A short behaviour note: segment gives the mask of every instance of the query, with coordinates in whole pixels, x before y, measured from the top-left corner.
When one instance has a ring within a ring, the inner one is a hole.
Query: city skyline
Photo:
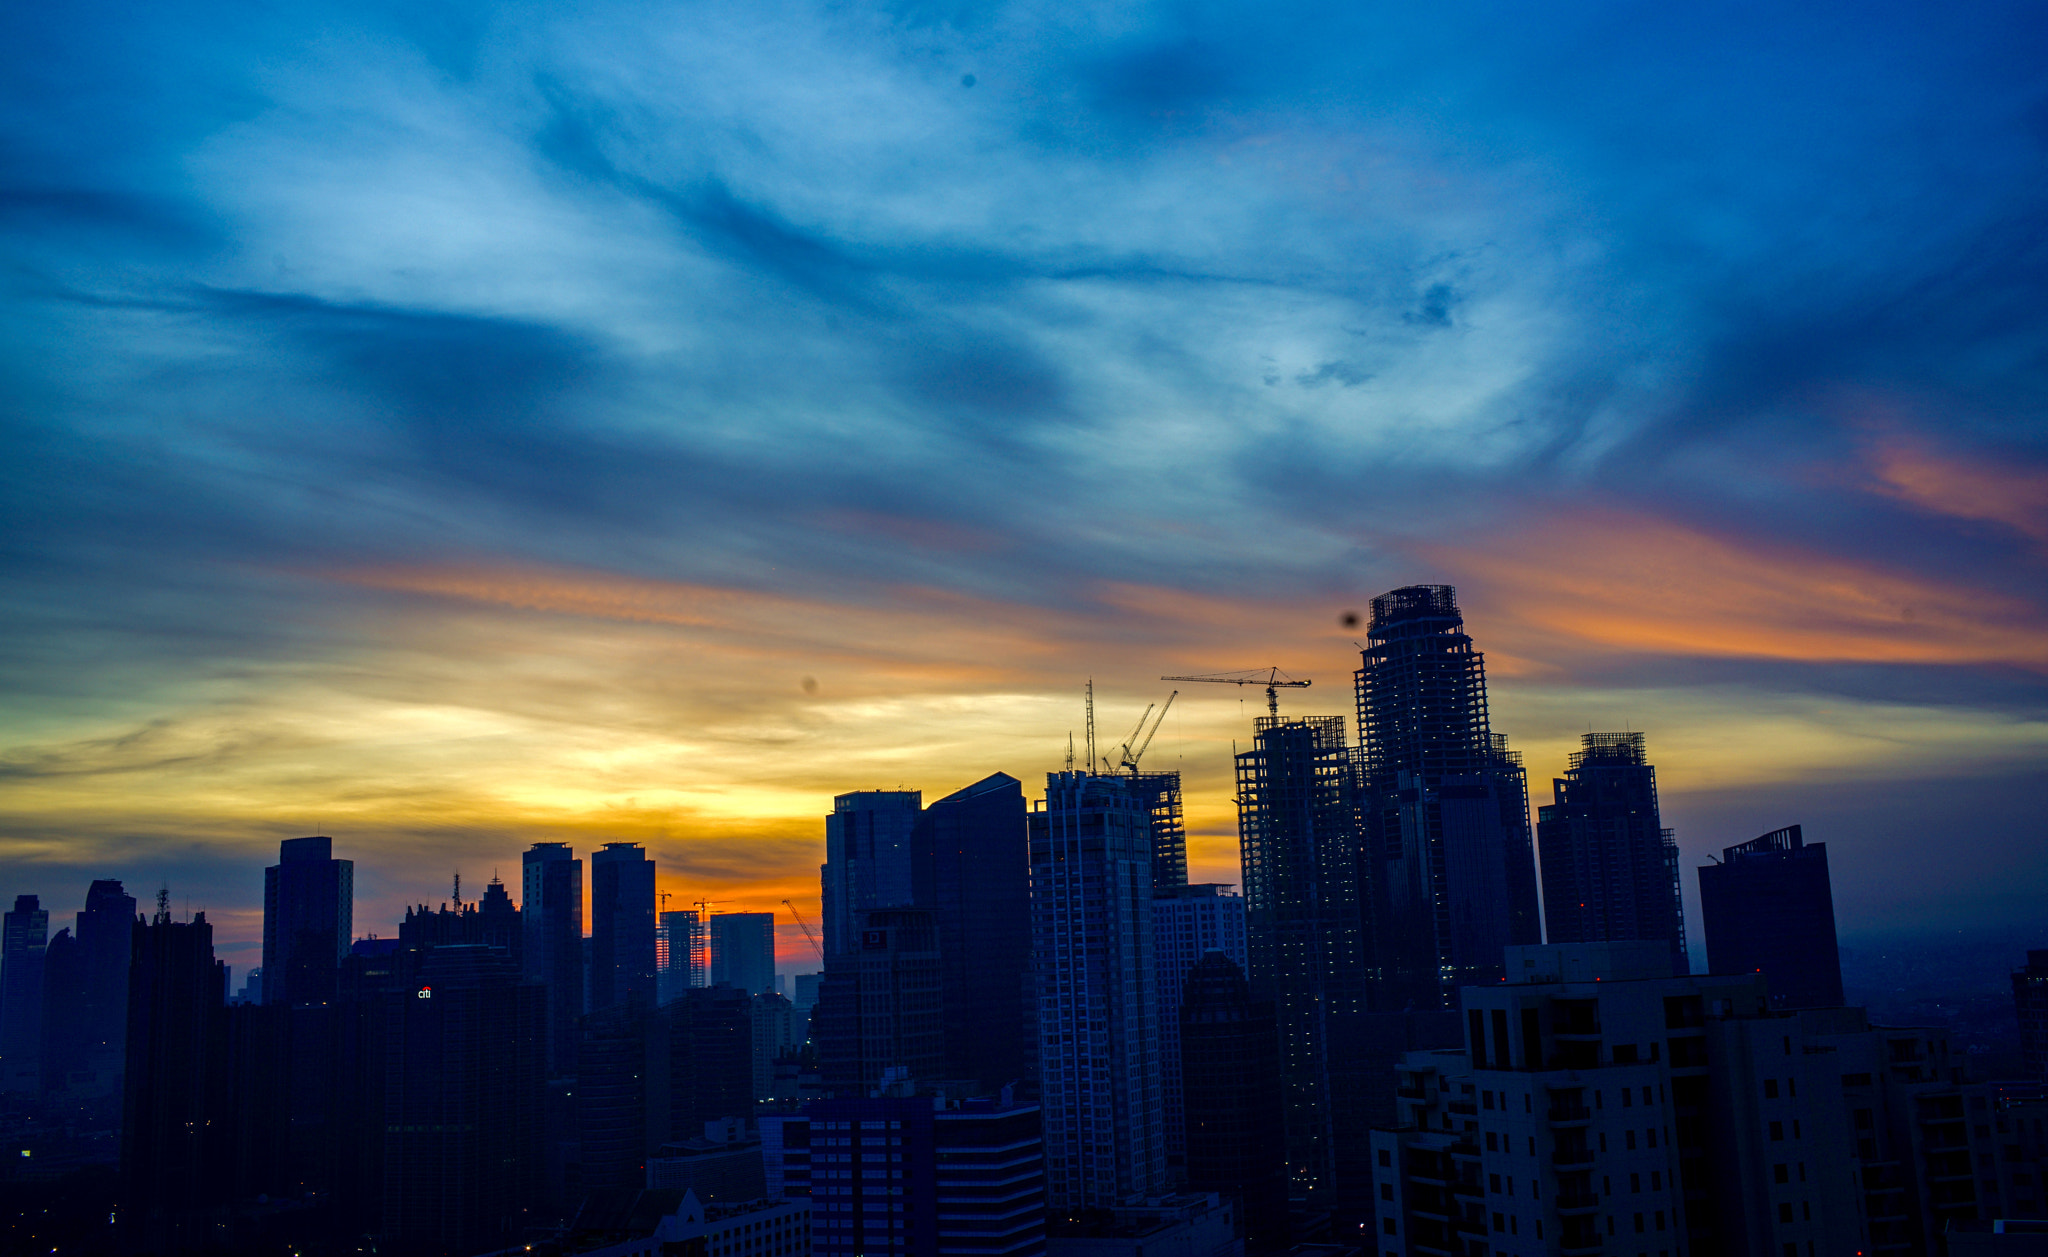
[[[283,839],[328,834],[357,866],[361,930],[386,929],[460,870],[479,887],[534,842],[641,842],[669,893],[780,915],[785,963],[804,951],[780,901],[814,912],[819,822],[838,792],[905,787],[936,796],[1000,770],[1027,782],[1059,765],[1089,677],[1111,739],[1173,688],[1156,677],[1273,665],[1315,681],[1284,712],[1347,716],[1353,615],[1384,589],[1451,583],[1488,658],[1492,721],[1545,783],[1588,730],[1647,730],[1683,863],[1793,823],[1830,847],[1845,938],[1884,925],[2018,921],[2048,887],[2036,807],[2048,738],[2048,445],[2040,154],[2042,14],[2031,8],[1618,13],[1568,4],[1514,15],[1171,6],[703,4],[689,18],[634,0],[542,13],[455,2],[442,20],[292,0],[258,16],[196,1],[89,22],[24,11],[0,44],[7,117],[0,324],[0,889],[69,910],[102,875],[208,913],[222,957],[244,972],[259,946],[260,869]],[[1256,702],[1183,693],[1147,761],[1183,774],[1192,880],[1235,882],[1230,743],[1245,743]],[[1952,857],[1930,873],[1916,855],[1932,834]]]

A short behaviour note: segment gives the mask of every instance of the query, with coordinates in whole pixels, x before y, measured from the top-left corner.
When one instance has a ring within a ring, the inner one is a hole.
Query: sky
[[[530,841],[645,842],[673,901],[779,913],[784,967],[814,968],[783,899],[814,915],[824,816],[836,792],[902,786],[934,798],[999,769],[1032,783],[1062,764],[1092,677],[1105,745],[1179,688],[1145,763],[1186,773],[1194,876],[1236,880],[1230,759],[1263,695],[1158,677],[1274,665],[1311,681],[1282,710],[1349,715],[1357,613],[1397,585],[1453,583],[1490,675],[1493,726],[1525,754],[1538,803],[1584,731],[1643,730],[1687,864],[1791,822],[1830,847],[1842,933],[2037,920],[2048,863],[2048,13],[2032,4],[1389,5],[743,2],[116,4],[62,0],[0,10],[0,896],[38,892],[62,922],[98,876],[208,915],[237,974],[258,960],[262,875],[281,838],[326,832],[356,865],[357,933],[393,933],[402,909],[515,870]]]

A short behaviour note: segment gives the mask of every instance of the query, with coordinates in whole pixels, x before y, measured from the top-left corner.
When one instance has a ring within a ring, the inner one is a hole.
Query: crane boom
[[[782,902],[788,908],[799,927],[817,955],[822,965],[826,961],[821,946],[808,925],[791,901],[786,899]]]
[[[1191,676],[1162,676],[1161,680],[1242,685],[1258,685],[1265,687],[1270,716],[1278,717],[1277,688],[1305,688],[1311,685],[1311,680],[1287,678],[1276,666],[1267,669],[1252,669],[1229,673]]]

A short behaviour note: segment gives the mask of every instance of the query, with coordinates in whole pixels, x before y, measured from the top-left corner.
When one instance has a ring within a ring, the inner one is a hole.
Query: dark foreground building
[[[1805,845],[1798,824],[1724,850],[1722,863],[1702,866],[1699,871],[1704,931],[1710,969],[1714,973],[1761,972],[1767,977],[1772,1007],[1789,1009],[1835,1007],[1843,1003],[1843,988],[1825,844]]]
[[[1254,1250],[1269,1251],[1287,1248],[1288,1172],[1276,1031],[1271,1003],[1253,1003],[1243,971],[1220,951],[1211,951],[1196,964],[1186,980],[1179,1009],[1182,1091],[1186,1117],[1186,1186],[1193,1191],[1211,1191],[1242,1201],[1246,1239]]]
[[[280,844],[280,863],[266,869],[263,955],[265,1004],[322,1004],[334,1000],[339,967],[351,946],[353,917],[353,861],[332,858],[332,839],[323,835],[286,840]]]
[[[1539,808],[1538,832],[1548,939],[1554,943],[1659,940],[1671,947],[1674,974],[1689,973],[1681,898],[1679,853],[1670,831],[1662,828],[1654,767],[1647,759],[1643,733],[1585,733],[1581,750],[1570,755],[1567,775],[1553,781],[1555,803]]]

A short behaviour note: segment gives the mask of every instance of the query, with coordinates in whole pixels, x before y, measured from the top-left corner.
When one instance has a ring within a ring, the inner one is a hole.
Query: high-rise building
[[[1148,813],[1153,841],[1153,869],[1155,890],[1167,891],[1187,884],[1187,861],[1184,817],[1180,773],[1176,771],[1132,772],[1127,775],[1133,794]]]
[[[43,1000],[43,1069],[45,1089],[83,1099],[117,1095],[124,1057],[127,985],[136,901],[124,893],[120,881],[102,880],[91,883],[84,910],[76,915],[74,930],[59,931],[46,952]]]
[[[509,1249],[531,1222],[541,1183],[545,1004],[539,985],[522,980],[517,966],[503,950],[487,946],[447,945],[427,951],[409,988],[386,996],[383,1147],[383,1236],[390,1249],[403,1252],[477,1252]]]
[[[661,913],[657,938],[658,956],[658,1002],[666,1003],[678,997],[682,991],[706,985],[707,944],[702,920],[697,910],[675,910]]]
[[[1800,825],[1793,825],[1723,851],[1723,862],[1700,867],[1699,876],[1703,925],[1710,971],[1717,973],[1764,973],[1774,1008],[1815,1008],[1840,1006],[1844,998],[1825,844],[1804,844]]]
[[[2048,1082],[2048,950],[2028,950],[2026,967],[2012,973],[2012,985],[2021,1041],[2023,1067],[2028,1078]]]
[[[855,947],[859,913],[870,909],[913,906],[915,900],[911,837],[921,811],[921,791],[854,791],[834,797],[834,812],[826,818],[826,862],[821,868],[824,950],[828,956]]]
[[[1045,801],[1028,815],[1033,968],[1037,999],[1039,1078],[1044,1117],[1048,1208],[1065,1213],[1155,1195],[1165,1187],[1166,1170],[1158,1063],[1152,909],[1152,840],[1149,813],[1124,779],[1069,771],[1049,774]]]
[[[1457,1049],[1413,1053],[1402,1062],[1402,1126],[1374,1133],[1381,1210],[1372,1236],[1381,1252],[1469,1251],[1468,1238],[1502,1257],[1582,1252],[1659,1252],[1696,1257],[1708,1254],[1850,1253],[1867,1250],[1845,1089],[1845,1062],[1800,1019],[1770,1012],[1759,975],[1672,976],[1669,945],[1654,941],[1516,947],[1507,954],[1508,979],[1462,991],[1466,1042]]]
[[[819,994],[818,1045],[820,1068],[826,1088],[838,1095],[865,1096],[876,1090],[890,1071],[919,1083],[932,1083],[945,1076],[946,1058],[943,975],[934,914],[921,908],[875,910],[864,913],[857,950],[831,955]]]
[[[521,915],[524,940],[522,966],[525,977],[541,983],[546,989],[548,1040],[547,1066],[551,1077],[575,1074],[578,1020],[584,1009],[582,861],[576,859],[567,843],[536,843],[523,854]]]
[[[213,1240],[204,1227],[205,1214],[227,1200],[229,1185],[219,1172],[224,1144],[232,1137],[225,1019],[226,971],[213,955],[211,927],[203,912],[182,924],[160,909],[150,923],[133,923],[121,1156],[122,1204],[120,1219],[127,1251],[173,1251]]]
[[[1187,974],[1177,1012],[1181,1083],[1185,1116],[1185,1180],[1190,1191],[1213,1191],[1243,1201],[1246,1236],[1259,1251],[1286,1249],[1289,1180],[1277,1031],[1270,1002],[1254,1003],[1242,967],[1222,950],[1209,950]]]
[[[332,1003],[336,994],[336,979],[342,958],[347,955],[352,941],[353,861],[333,859],[331,837],[313,836],[282,841],[279,864],[266,868],[263,955],[265,1003],[294,1005]]]
[[[1179,1032],[1182,991],[1190,972],[1207,953],[1220,952],[1242,971],[1248,964],[1244,899],[1231,886],[1215,884],[1181,885],[1154,889],[1154,955],[1164,1135],[1169,1166],[1179,1167],[1185,1154]]]
[[[1490,728],[1483,657],[1466,633],[1452,586],[1426,585],[1398,589],[1373,599],[1368,641],[1356,679],[1359,732],[1360,813],[1374,899],[1371,906],[1374,1008],[1384,1011],[1454,1007],[1459,986],[1499,980],[1504,946],[1538,942],[1541,929],[1527,811],[1526,777],[1516,757]]]
[[[931,911],[943,978],[940,1002],[945,1022],[946,1078],[977,1081],[991,1092],[1026,1075],[1030,1068],[1029,983],[1030,944],[1029,877],[1025,832],[1026,805],[1020,781],[997,772],[932,803],[920,816],[912,833],[914,905]]]
[[[774,917],[772,913],[712,913],[708,918],[710,984],[725,985],[750,993],[775,992]]]
[[[35,895],[18,895],[13,909],[0,917],[0,1092],[38,1093],[42,1086],[43,992],[48,935],[48,914]]]
[[[639,843],[613,841],[591,855],[591,984],[586,1003],[592,1011],[634,1001],[653,1004],[656,996],[656,866]]]
[[[808,1141],[815,1253],[821,1257],[1038,1257],[1045,1252],[1045,1191],[1038,1107],[995,1098],[948,1102],[911,1094],[900,1084],[883,1096],[819,1100],[806,1106],[802,1138]]]
[[[1662,940],[1672,949],[1674,973],[1689,973],[1681,897],[1678,849],[1669,831],[1661,827],[1654,766],[1647,761],[1643,733],[1589,733],[1582,735],[1582,749],[1570,755],[1567,776],[1554,780],[1555,803],[1539,809],[1538,829],[1548,941],[1555,943]]]
[[[1294,1192],[1316,1208],[1335,1208],[1344,1192],[1335,1179],[1339,1138],[1331,1101],[1330,1021],[1365,1010],[1367,973],[1357,834],[1342,717],[1257,718],[1254,748],[1237,756],[1241,862],[1245,884],[1248,973],[1253,999],[1272,1004],[1278,1027],[1289,1163]]]

